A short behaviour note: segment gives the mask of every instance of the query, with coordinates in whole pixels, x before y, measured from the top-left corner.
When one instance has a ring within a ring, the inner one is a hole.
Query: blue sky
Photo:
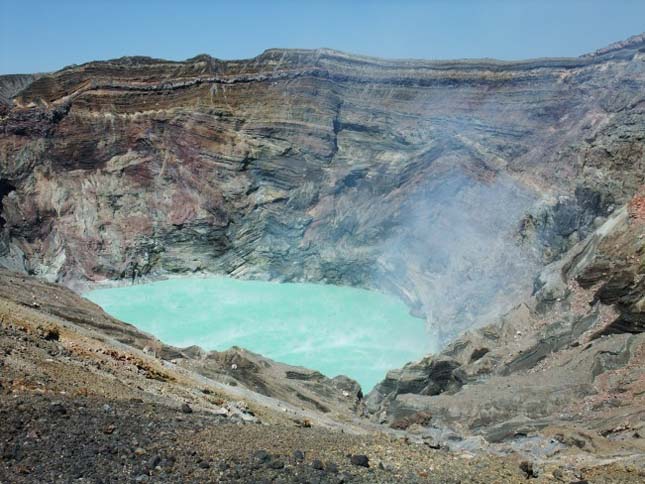
[[[70,64],[130,55],[145,55],[170,59],[184,59],[203,52],[222,59],[253,57],[269,47],[333,48],[349,52],[392,58],[432,58],[436,59],[490,57],[502,59],[515,59],[548,56],[575,56],[645,31],[645,0],[476,0],[322,1],[249,1],[91,0],[0,0],[0,73],[51,71]]]

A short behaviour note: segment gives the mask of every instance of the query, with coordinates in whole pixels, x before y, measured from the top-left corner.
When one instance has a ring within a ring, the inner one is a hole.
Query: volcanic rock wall
[[[501,62],[490,60],[448,62],[392,61],[354,56],[328,50],[270,50],[251,60],[223,62],[204,55],[180,62],[134,57],[74,66],[40,77],[11,95],[13,104],[0,113],[0,185],[6,188],[2,194],[0,261],[6,266],[72,285],[82,282],[201,271],[278,280],[305,280],[379,288],[399,295],[445,337],[504,311],[514,295],[527,292],[537,269],[574,245],[643,183],[645,168],[645,42],[641,36],[583,58]]]
[[[552,442],[575,445],[590,454],[605,444],[594,442],[601,436],[622,446],[621,452],[632,446],[632,451],[642,455],[644,445],[641,438],[645,403],[645,219],[639,217],[637,208],[642,198],[637,194],[627,206],[616,210],[599,228],[575,246],[560,260],[546,267],[537,279],[535,295],[523,301],[493,324],[466,333],[457,338],[441,352],[391,371],[368,395],[365,403],[375,419],[393,426],[410,425],[418,415],[432,415],[432,424],[417,429],[421,434],[456,441],[460,440],[445,433],[446,426],[458,434],[480,434],[488,442],[511,442],[525,450],[532,446],[526,436],[535,431],[553,436]]]
[[[12,105],[12,98],[18,93],[39,77],[41,77],[37,74],[16,74],[12,75],[0,75],[0,113],[3,113],[10,109]]]

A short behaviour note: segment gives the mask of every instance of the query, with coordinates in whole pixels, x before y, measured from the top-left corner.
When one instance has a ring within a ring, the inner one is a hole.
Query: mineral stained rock
[[[589,233],[595,222],[626,201],[644,181],[645,43],[641,36],[581,58],[502,62],[487,60],[430,62],[382,60],[327,50],[269,50],[251,60],[222,61],[203,55],[181,62],[132,57],[74,66],[44,76],[0,78],[3,110],[0,114],[0,260],[4,266],[74,286],[86,282],[201,271],[284,281],[304,280],[378,288],[398,295],[441,336],[448,337],[510,309],[508,301],[530,290],[530,282],[539,267],[554,260]]]

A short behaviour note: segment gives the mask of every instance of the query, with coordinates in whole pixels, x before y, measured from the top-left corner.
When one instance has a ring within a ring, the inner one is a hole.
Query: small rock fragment
[[[160,456],[159,455],[155,455],[157,456],[152,457],[149,462],[149,467],[153,469],[154,469],[159,466],[162,460]]]
[[[263,450],[257,450],[253,455],[253,459],[257,462],[262,463],[267,462],[270,458],[270,456],[267,451]]]
[[[537,478],[538,476],[537,470],[534,467],[533,463],[529,461],[522,461],[519,466],[522,471],[526,474],[527,478]]]
[[[43,338],[48,341],[58,341],[60,338],[60,333],[58,328],[53,326],[46,328],[43,331]]]
[[[350,459],[351,463],[354,465],[364,467],[369,467],[369,460],[367,456],[359,454],[360,455],[352,455]]]
[[[54,402],[50,404],[49,409],[50,413],[54,414],[55,415],[64,415],[68,412],[67,411],[64,405],[60,402]]]
[[[428,436],[424,436],[423,439],[423,443],[427,446],[432,449],[437,450],[441,448],[441,445],[432,438],[433,437]]]
[[[335,474],[338,473],[338,467],[335,463],[331,462],[327,462],[325,466],[325,470],[326,472]]]

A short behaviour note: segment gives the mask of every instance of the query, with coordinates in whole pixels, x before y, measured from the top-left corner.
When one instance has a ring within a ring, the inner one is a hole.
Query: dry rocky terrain
[[[535,482],[633,482],[645,476],[639,461],[610,458],[590,460],[576,445],[553,460],[537,460],[513,453],[488,453],[479,448],[454,448],[419,437],[418,433],[378,426],[338,408],[334,415],[296,406],[246,389],[243,383],[224,385],[136,347],[157,344],[161,351],[171,351],[150,337],[106,316],[102,311],[64,288],[1,272],[4,291],[0,298],[0,413],[3,423],[0,438],[0,482],[439,482],[525,482],[530,474]],[[40,295],[38,302],[18,303],[25,289]],[[69,313],[54,315],[51,308],[64,302],[73,303]],[[19,280],[18,295],[6,289]]]

